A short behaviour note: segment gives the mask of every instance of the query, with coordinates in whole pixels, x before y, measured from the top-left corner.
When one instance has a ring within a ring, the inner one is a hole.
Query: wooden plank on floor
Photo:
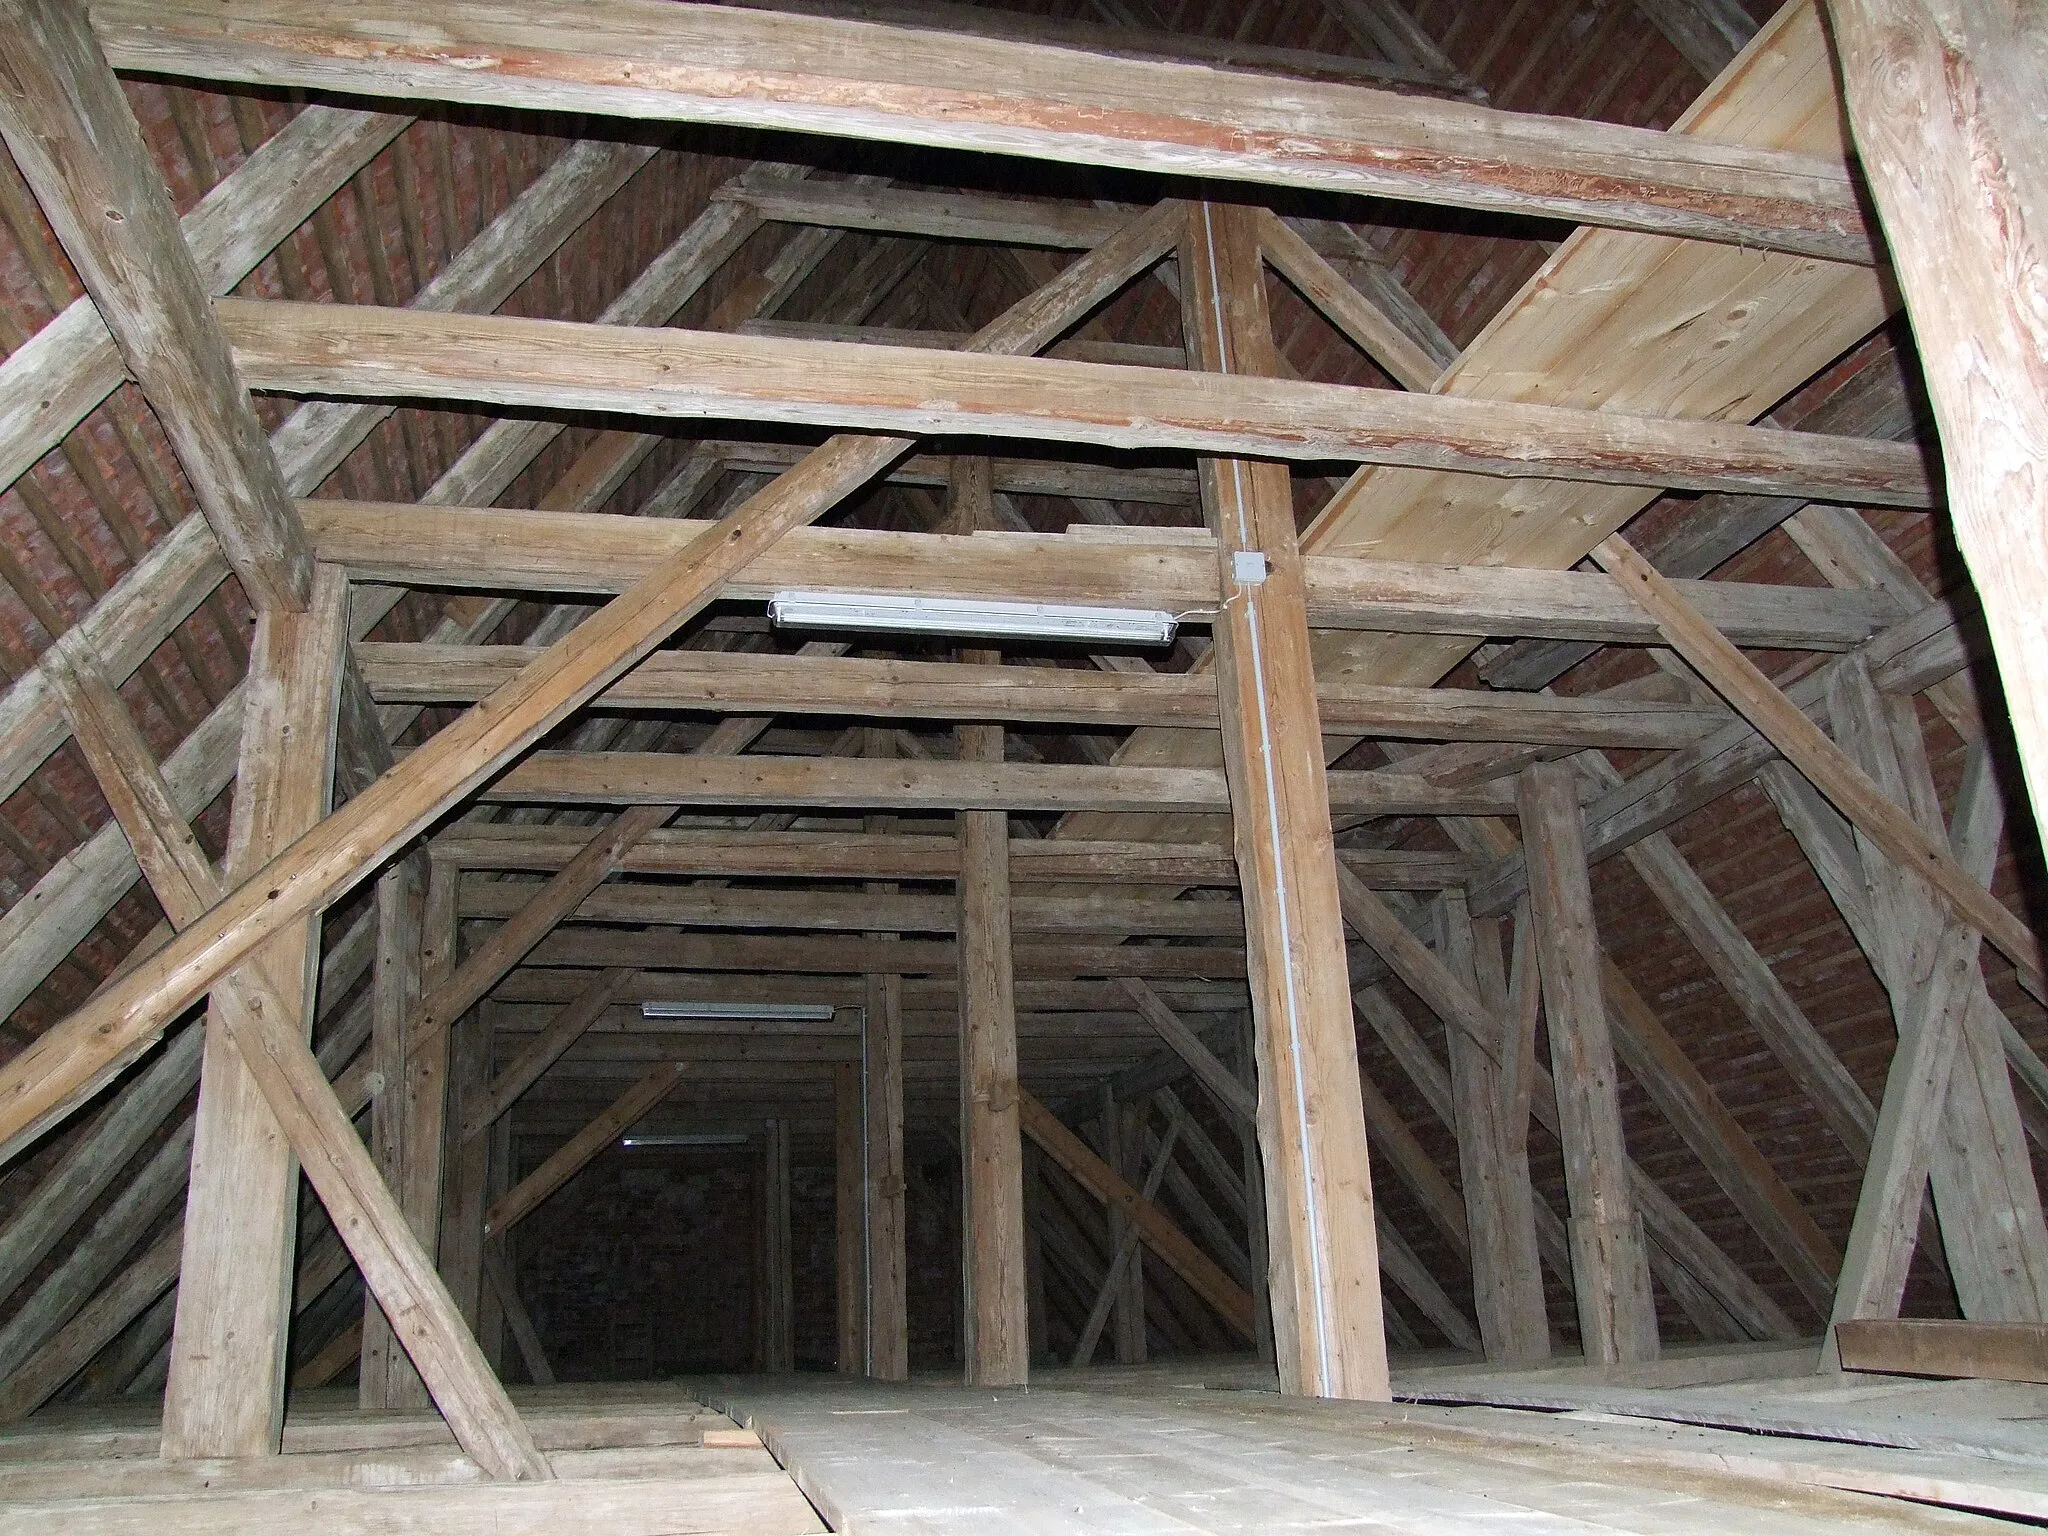
[[[105,1536],[241,1536],[270,1536],[280,1530],[317,1528],[326,1536],[392,1536],[427,1530],[489,1530],[493,1536],[553,1536],[580,1531],[605,1536],[681,1536],[685,1533],[744,1532],[757,1536],[818,1532],[827,1529],[787,1475],[777,1470],[716,1477],[589,1479],[445,1486],[344,1487],[143,1498],[34,1502],[0,1508],[0,1536],[41,1536],[53,1529],[89,1529]]]
[[[2048,1383],[2048,1327],[2034,1324],[1924,1319],[1867,1319],[1838,1321],[1835,1328],[1843,1370]]]

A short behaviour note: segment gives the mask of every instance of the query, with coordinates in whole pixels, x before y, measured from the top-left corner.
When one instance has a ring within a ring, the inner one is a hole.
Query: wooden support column
[[[866,1148],[865,1200],[867,1288],[863,1303],[864,1373],[879,1380],[907,1380],[909,1366],[907,1284],[902,1054],[904,1034],[900,975],[870,972],[865,975],[862,1061]],[[896,756],[895,732],[873,725],[863,731],[862,756],[882,761]],[[871,834],[887,833],[896,826],[893,816],[868,816],[863,827]],[[893,882],[868,882],[865,891],[883,896],[899,889]],[[896,934],[869,934],[871,938],[894,939]]]
[[[762,1369],[771,1373],[787,1373],[795,1369],[792,1233],[790,1218],[791,1152],[788,1120],[773,1117],[765,1122],[762,1140],[763,1215],[761,1245],[762,1264],[760,1342]]]
[[[1977,960],[1977,932],[1936,906],[1927,890],[1860,834],[1854,841],[1868,906],[1855,930],[1892,999],[1899,1032],[1830,1322],[1897,1315],[1930,1172],[1949,1268],[1966,1318],[2039,1323],[2048,1299],[2048,1239],[1995,1019]],[[2002,816],[1983,747],[1974,748],[1957,801],[1953,830],[1944,834],[1912,702],[1879,696],[1859,660],[1836,669],[1829,713],[1844,749],[1878,786],[1913,814],[1930,837],[1941,836],[1973,876],[1988,877],[1997,847]],[[1837,1363],[1832,1347],[1823,1350],[1823,1369]]]
[[[981,1386],[1022,1385],[1029,1375],[1028,1283],[1025,1270],[1021,1140],[1018,1125],[1018,1074],[1011,927],[1008,818],[1004,813],[973,811],[959,813],[958,941],[960,1017],[961,1144],[963,1151],[963,1284],[966,1382]],[[1004,754],[1001,726],[977,724],[956,729],[961,761],[1000,762]],[[966,651],[962,660],[991,665],[1001,662],[997,652]]]
[[[1029,1354],[1033,1361],[1042,1360],[1049,1352],[1049,1316],[1045,1266],[1046,1262],[1042,1207],[1045,1199],[1041,1154],[1036,1147],[1027,1145],[1023,1150],[1023,1203],[1026,1233],[1025,1240]]]
[[[1565,1153],[1573,1269],[1583,1347],[1587,1361],[1602,1365],[1634,1364],[1657,1358],[1658,1340],[1643,1227],[1633,1199],[1620,1121],[1616,1068],[1601,982],[1601,962],[1585,856],[1583,820],[1568,768],[1545,762],[1522,771],[1519,802],[1531,890],[1530,906],[1550,1036],[1559,1130]]]
[[[480,1320],[483,1216],[490,1199],[490,1148],[488,1135],[467,1136],[462,1128],[489,1090],[492,1055],[492,1027],[474,1011],[459,1022],[454,1035],[444,1156],[447,1171],[439,1250],[439,1265],[443,1278],[473,1332],[478,1331]]]
[[[422,1051],[412,1052],[412,1022],[422,990],[439,984],[453,967],[457,933],[455,871],[423,868],[424,859],[399,860],[377,883],[378,946],[373,997],[372,1063],[383,1084],[371,1106],[371,1146],[379,1167],[427,1256],[434,1257],[438,1245],[448,1037],[443,1033]],[[366,1297],[358,1390],[361,1407],[373,1411],[426,1407],[426,1390],[374,1297]]]
[[[1246,1251],[1251,1269],[1251,1290],[1254,1306],[1254,1347],[1259,1358],[1265,1363],[1277,1363],[1277,1346],[1270,1292],[1271,1271],[1266,1206],[1266,1181],[1256,1120],[1252,1126],[1239,1129],[1241,1172],[1245,1194]],[[1257,1093],[1256,1027],[1249,1009],[1241,1014],[1236,1062],[1239,1078],[1253,1094]]]
[[[2048,447],[2048,316],[2040,297],[2048,273],[2048,137],[2039,110],[2048,49],[2037,8],[2004,0],[1828,0],[1848,116],[1906,304],[1943,444],[1951,525],[1981,597],[2036,814],[2048,792],[2048,479],[2040,468]]]
[[[1460,1028],[1446,1028],[1460,1170],[1472,1260],[1474,1304],[1488,1361],[1526,1363],[1548,1358],[1550,1346],[1527,1151],[1528,1075],[1519,1072],[1521,1031],[1508,1027],[1508,990],[1502,964],[1499,920],[1472,921],[1462,891],[1447,890],[1436,904],[1437,949],[1452,974],[1467,984],[1487,1011],[1504,1026],[1497,1031],[1502,1062],[1495,1062]]]
[[[866,1185],[869,1272],[866,1303],[867,1375],[886,1381],[907,1380],[909,1365],[905,1243],[907,1231],[903,1130],[903,1021],[901,977],[890,974],[866,975],[863,1038],[868,1159]]]
[[[253,1006],[251,995],[227,986],[211,996],[200,1085],[180,1284],[163,1419],[163,1453],[167,1458],[271,1454],[280,1448],[299,1170],[296,1158],[232,1038],[224,1013]],[[302,613],[276,610],[259,615],[250,657],[226,871],[227,882],[245,880],[326,813],[331,791],[337,686],[346,637],[346,583],[340,571],[325,567],[316,585],[314,606]],[[292,988],[275,1000],[290,1013],[291,1032],[302,1041],[310,1036],[318,965],[318,915],[288,925],[240,968],[253,976],[261,969]]]
[[[1271,1296],[1283,1393],[1383,1401],[1389,1396],[1372,1194],[1360,1098],[1322,747],[1290,480],[1285,466],[1256,460],[1202,459],[1199,477],[1206,518],[1218,541],[1224,603],[1214,625],[1223,749],[1245,913],[1260,1079],[1259,1118],[1268,1210]],[[1179,265],[1190,360],[1209,372],[1275,372],[1256,222],[1252,210],[1204,203],[1193,207]]]
[[[835,1295],[837,1326],[836,1366],[841,1374],[859,1374],[864,1370],[867,1268],[865,1257],[866,1214],[864,1189],[865,1135],[859,1063],[843,1062],[834,1065]]]
[[[1106,1317],[1111,1326],[1114,1357],[1118,1364],[1143,1364],[1146,1358],[1145,1305],[1141,1259],[1134,1249],[1135,1233],[1129,1214],[1112,1204],[1107,1213],[1113,1263],[1095,1310],[1107,1309]],[[1139,1106],[1121,1104],[1105,1089],[1093,1139],[1104,1162],[1118,1176],[1135,1185],[1141,1167],[1133,1158],[1132,1111]],[[1119,1263],[1114,1256],[1128,1253],[1129,1258]],[[1092,1347],[1094,1340],[1084,1330],[1084,1339]],[[1149,1200],[1156,1192],[1155,1188],[1143,1196]]]

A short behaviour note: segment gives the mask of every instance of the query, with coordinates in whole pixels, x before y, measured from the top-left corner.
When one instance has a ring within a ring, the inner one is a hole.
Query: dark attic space
[[[0,1534],[1060,1532],[1914,1532],[2048,1523],[2048,895],[2037,818],[2048,740],[2048,13],[2010,0],[440,0],[0,0]]]

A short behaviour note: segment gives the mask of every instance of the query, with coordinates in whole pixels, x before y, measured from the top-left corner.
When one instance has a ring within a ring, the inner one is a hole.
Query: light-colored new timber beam
[[[1903,868],[1912,870],[1958,918],[1974,927],[2019,969],[2037,990],[2046,984],[2039,943],[2029,926],[1962,868],[1948,849],[1939,846],[1729,640],[1693,609],[1666,579],[1617,535],[1595,548],[1595,557],[1656,617],[1668,640],[1773,746],[1812,780],[1859,830]]]
[[[656,652],[593,701],[593,707],[624,710],[699,710],[735,714],[873,714],[892,718],[1059,722],[1095,726],[1213,726],[1217,715],[1214,681],[1196,674],[1108,672],[1075,668],[1013,667],[998,681],[985,683],[951,663],[669,650]],[[1727,724],[1728,714],[1715,708],[1643,700],[1513,696],[1474,690],[1389,688],[1342,679],[1318,684],[1318,704],[1324,728],[1402,739],[1471,740],[1646,749],[1680,748]],[[377,703],[470,703],[487,696],[537,654],[535,647],[373,643],[356,647],[366,680]]]
[[[362,1270],[371,1291],[379,1296],[463,1448],[498,1477],[547,1478],[551,1471],[487,1365],[315,1059],[295,1031],[294,1015],[281,1001],[298,978],[280,967],[283,956],[267,945],[246,965],[229,971],[219,980],[217,1002],[233,997],[238,1006],[216,1010],[246,1068]],[[93,766],[171,921],[190,924],[219,900],[221,883],[189,838],[163,831],[177,818],[174,802],[117,695],[86,677],[76,697],[98,707],[74,717],[82,745],[91,731]],[[316,618],[270,614],[269,624],[316,623]],[[84,1325],[82,1314],[46,1350]],[[167,1239],[174,1254],[182,1249],[182,1235]],[[334,585],[316,581],[316,598]]]
[[[690,1064],[664,1061],[636,1081],[607,1109],[548,1158],[539,1168],[488,1207],[485,1219],[486,1238],[499,1239],[643,1117],[673,1089]]]
[[[785,589],[828,586],[924,595],[1156,607],[1172,612],[1210,612],[1220,596],[1212,541],[1192,530],[1136,530],[1111,536],[1079,527],[1061,535],[979,532],[971,538],[862,529],[799,529],[720,590],[724,600],[761,602]],[[345,565],[358,580],[411,585],[591,593],[620,592],[702,530],[700,522],[516,509],[314,500],[299,504],[322,561]],[[1544,635],[1632,644],[1662,643],[1656,624],[1605,574],[1498,566],[1451,567],[1312,554],[1304,559],[1306,599],[1313,627],[1390,633]],[[1678,589],[1739,644],[1766,648],[1844,650],[1871,641],[1907,615],[1887,596],[1731,582],[1686,581]]]
[[[1169,370],[1042,358],[1009,358],[821,341],[279,301],[224,299],[215,304],[241,374],[253,388],[368,398],[416,397],[559,411],[588,410],[665,420],[740,419],[890,433],[941,433],[1442,469],[1507,477],[1750,492],[1888,505],[1927,506],[1931,495],[1922,459],[1909,445],[1731,425],[1243,376],[1224,384]]]
[[[0,1070],[0,1154],[11,1156],[160,1033],[166,1023],[247,952],[291,922],[337,898],[454,802],[624,672],[711,599],[725,579],[792,527],[811,521],[905,450],[902,439],[835,439],[556,644],[508,686],[440,732],[413,755],[285,850],[257,879],[246,881],[145,964],[43,1035]],[[1177,218],[1144,217],[977,334],[977,346],[1025,352],[1041,346],[1161,256],[1172,239]]]
[[[1223,762],[1242,892],[1260,1093],[1257,1137],[1265,1176],[1273,1326],[1283,1394],[1382,1401],[1389,1393],[1372,1190],[1358,1082],[1330,813],[1340,799],[1325,773],[1301,560],[1288,475],[1273,462],[1204,457],[1198,463],[1205,518],[1215,539],[1223,601],[1213,630]],[[1190,207],[1178,259],[1191,366],[1224,379],[1274,372],[1274,348],[1255,218],[1249,209],[1204,202]]]
[[[203,513],[254,607],[301,612],[310,600],[314,555],[214,316],[208,286],[187,246],[158,169],[80,5],[10,0],[0,8],[0,132],[168,438]]]
[[[2048,588],[2048,496],[2039,467],[2048,447],[2048,320],[2039,298],[2048,268],[2042,233],[2048,222],[2048,133],[2040,119],[2038,82],[2048,63],[2048,41],[2032,8],[1974,0],[1939,7],[1920,0],[1828,0],[1850,124],[1905,298],[1942,442],[1954,534],[1980,593],[2026,778],[2036,807],[2048,802],[2048,721],[2040,703],[2048,681],[2048,634],[2040,595]]]
[[[542,7],[494,7],[466,0],[437,9],[430,34],[391,0],[365,0],[310,16],[269,0],[203,5],[196,0],[99,0],[93,19],[110,54],[122,68],[365,94],[794,130],[1437,202],[1793,250],[1841,262],[1872,259],[1853,194],[1842,168],[1815,159],[1609,125],[1529,116],[1303,81],[1274,102],[1271,81],[1192,66],[1100,57],[1083,51],[860,23],[635,0],[585,5],[570,35]]]

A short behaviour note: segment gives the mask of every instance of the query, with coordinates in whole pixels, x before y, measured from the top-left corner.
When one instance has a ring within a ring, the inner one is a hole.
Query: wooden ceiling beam
[[[1226,812],[1230,803],[1221,770],[1010,762],[1001,764],[764,756],[722,760],[670,753],[538,751],[475,792],[485,803],[782,807],[925,810],[940,808],[1044,813],[1070,809]],[[1336,813],[1372,815],[1514,815],[1512,785],[1437,786],[1403,774],[1340,770],[1327,773],[1330,806]]]
[[[343,175],[397,132],[404,122],[309,107],[189,215],[187,238],[216,285],[235,282],[284,232],[270,226],[274,207],[303,219],[305,189]],[[446,264],[414,303],[496,306],[641,162],[610,146],[576,147],[559,159]],[[0,917],[0,1015],[13,1010],[134,883],[137,871],[117,828],[108,825],[46,874],[28,898]],[[227,574],[226,563],[202,518],[173,529],[80,623],[113,683],[120,684]],[[16,790],[65,739],[69,725],[40,666],[29,669],[0,698],[0,798]],[[382,408],[314,402],[298,408],[271,437],[289,488],[317,485]],[[242,694],[236,688],[174,750],[163,768],[182,808],[195,817],[233,778]],[[428,494],[429,499],[495,495],[547,440],[511,444],[494,427]],[[699,220],[633,289],[688,286],[674,269],[706,266],[724,249]],[[403,593],[395,592],[353,615],[352,633],[362,635]],[[332,140],[319,155],[301,133]],[[259,164],[271,167],[251,183],[239,178]],[[406,724],[385,711],[387,733]],[[230,186],[238,189],[235,201],[216,204]],[[726,209],[716,232],[736,217]],[[264,159],[274,144],[282,159]]]
[[[870,715],[893,718],[1046,722],[1101,727],[1168,725],[1213,728],[1217,719],[1215,681],[1204,675],[1013,667],[984,683],[956,664],[700,651],[656,652],[592,702],[597,708],[777,715]],[[1335,678],[1317,688],[1325,728],[1397,738],[1663,749],[1682,747],[1727,723],[1725,710],[1641,700],[1502,695],[1479,690],[1387,688]],[[373,697],[380,703],[468,703],[485,697],[537,654],[537,647],[377,643],[357,647]]]
[[[368,306],[224,298],[214,305],[243,377],[257,389],[370,398],[424,398],[552,411],[588,410],[661,420],[739,419],[913,435],[939,432],[1094,445],[1407,466],[1491,475],[1703,490],[1737,490],[1875,505],[1927,506],[1932,495],[1924,461],[1910,445],[1530,403],[1490,401],[1241,375],[1206,380],[1181,371],[1059,360],[493,316],[433,315]]]
[[[705,878],[772,877],[817,880],[915,879],[949,881],[957,874],[957,851],[951,837],[906,833],[671,829],[650,834],[621,859],[620,872]],[[1053,840],[1013,838],[1013,878],[1018,882],[1171,884],[1179,887],[1236,885],[1235,855],[1223,845]],[[561,867],[584,841],[581,829],[549,825],[458,823],[434,838],[432,856],[465,868],[548,872]],[[1337,856],[1371,888],[1429,890],[1462,883],[1475,865],[1465,854],[1400,849],[1340,848]]]
[[[717,971],[747,974],[937,976],[952,984],[956,964],[955,947],[950,941],[847,938],[833,936],[769,937],[729,934],[699,935],[664,929],[630,932],[578,927],[556,930],[530,953],[527,964],[540,967],[602,968],[627,965],[646,971]],[[1246,973],[1242,947],[1211,945],[1095,945],[1019,943],[1015,951],[1018,979],[1058,980],[1129,975],[1239,981]]]
[[[809,522],[869,480],[910,445],[902,439],[838,438],[577,628],[492,700],[473,709],[285,850],[143,965],[47,1031],[0,1070],[0,1159],[13,1155],[159,1036],[164,1026],[243,956],[287,925],[335,900],[502,764],[554,727],[703,607],[730,576],[790,528]],[[1175,219],[1142,218],[977,334],[982,348],[1024,351],[1043,346],[1157,260],[1174,236]]]
[[[950,897],[926,894],[711,888],[612,882],[599,887],[562,915],[563,922],[670,924],[695,928],[783,929],[954,933],[958,914]],[[1013,925],[1018,932],[1239,937],[1243,934],[1243,913],[1237,902],[1048,896],[1018,896],[1013,903]],[[513,916],[536,888],[533,882],[468,876],[462,881],[462,916],[502,921]]]
[[[1212,542],[1195,530],[1070,531],[1064,534],[976,533],[972,537],[844,528],[799,529],[718,590],[721,600],[760,602],[783,590],[811,587],[1024,601],[1154,607],[1198,617],[1217,605],[1221,591]],[[702,531],[703,522],[508,509],[311,500],[299,503],[321,560],[346,566],[357,580],[412,585],[593,593],[620,591]],[[1656,625],[1605,574],[1499,566],[1448,566],[1311,555],[1304,562],[1310,623],[1316,628],[1416,634],[1535,634],[1635,644],[1660,643]],[[1904,616],[1896,600],[1884,594],[1689,580],[1679,590],[1740,644],[1776,649],[1849,649]]]
[[[807,132],[1480,208],[1792,251],[1839,262],[1873,259],[1851,186],[1841,167],[1807,157],[1607,124],[1532,116],[1352,87],[1296,82],[1276,101],[1271,80],[1182,64],[1157,63],[953,33],[644,0],[584,4],[570,30],[550,8],[456,0],[436,8],[430,28],[396,0],[357,0],[311,12],[278,0],[97,0],[93,20],[109,53],[123,69],[369,95]]]

